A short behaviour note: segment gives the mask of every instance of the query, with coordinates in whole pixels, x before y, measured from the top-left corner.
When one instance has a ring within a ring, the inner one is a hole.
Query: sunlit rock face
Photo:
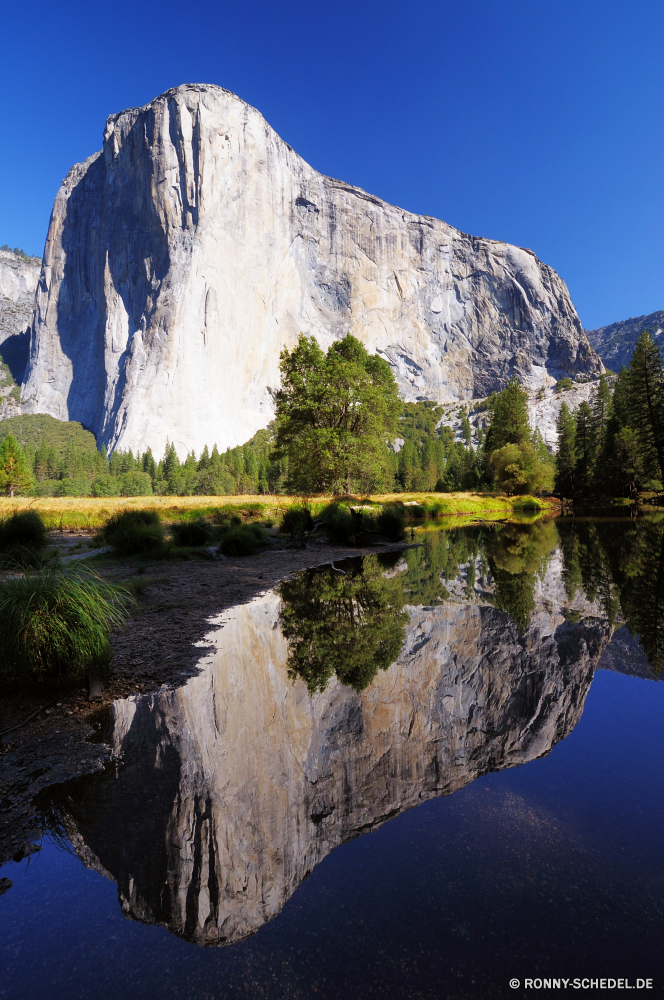
[[[303,682],[288,679],[288,649],[279,627],[280,600],[273,591],[227,615],[223,626],[209,636],[215,647],[199,675],[180,689],[116,702],[112,742],[122,761],[116,776],[101,782],[96,792],[68,801],[65,810],[68,833],[82,861],[117,881],[124,913],[136,919],[160,925],[199,944],[218,945],[240,940],[276,915],[306,876],[335,846],[364,833],[428,798],[451,793],[489,771],[516,766],[545,754],[578,723],[595,666],[611,630],[594,615],[572,625],[559,613],[560,563],[554,559],[538,589],[530,629],[521,637],[510,617],[478,599],[449,601],[437,607],[408,607],[410,620],[400,658],[360,694],[332,680],[323,693],[311,696]]]
[[[216,85],[183,85],[145,105],[108,118],[102,151],[72,168],[57,195],[49,229],[32,334],[29,374],[24,395],[33,410],[84,423],[109,447],[162,450],[169,438],[181,454],[216,442],[221,449],[245,441],[272,419],[280,349],[293,346],[299,333],[314,334],[324,348],[349,331],[390,362],[405,399],[461,400],[484,396],[503,387],[514,371],[531,390],[560,375],[601,371],[601,363],[585,337],[563,280],[531,251],[462,233],[441,221],[405,212],[359,189],[317,173],[276,134],[255,109]]]
[[[10,368],[15,380],[21,383],[28,356],[29,329],[31,322],[36,288],[40,273],[41,262],[35,258],[28,258],[10,251],[0,250],[0,353]]]

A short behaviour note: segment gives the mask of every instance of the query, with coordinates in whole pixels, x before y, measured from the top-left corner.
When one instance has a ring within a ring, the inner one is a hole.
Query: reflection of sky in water
[[[0,996],[113,997],[130,990],[136,997],[270,996],[488,997],[504,995],[511,976],[662,976],[659,937],[664,910],[661,742],[664,685],[600,670],[587,690],[606,632],[606,615],[615,611],[616,587],[634,604],[634,586],[611,567],[612,548],[574,528],[556,551],[544,537],[512,535],[502,548],[472,528],[395,559],[386,576],[403,581],[411,619],[400,660],[357,693],[333,679],[311,699],[302,680],[284,683],[286,645],[278,630],[278,602],[268,597],[247,607],[219,633],[226,655],[182,691],[120,709],[115,729],[132,747],[114,782],[79,785],[71,815],[82,820],[68,829],[80,856],[117,877],[126,914],[187,932],[176,918],[174,888],[189,895],[181,912],[193,938],[207,871],[200,848],[216,840],[236,875],[269,865],[272,877],[232,891],[258,895],[237,912],[251,923],[262,892],[286,893],[265,916],[279,914],[244,941],[224,948],[200,948],[161,928],[123,919],[115,885],[47,841],[40,855],[3,871],[15,885],[0,901],[2,978]],[[187,873],[173,874],[174,858],[182,859],[188,831],[198,846]],[[519,633],[500,600],[529,611],[529,628]],[[500,571],[522,583],[496,596]],[[150,893],[132,883],[132,873],[152,872]],[[623,535],[620,546],[633,570],[636,560]],[[223,717],[224,709],[236,717],[245,696],[243,724]],[[292,820],[285,830],[277,821],[285,810]],[[606,664],[632,669],[615,657]],[[394,815],[370,834],[353,838]],[[432,592],[441,579],[446,594]]]

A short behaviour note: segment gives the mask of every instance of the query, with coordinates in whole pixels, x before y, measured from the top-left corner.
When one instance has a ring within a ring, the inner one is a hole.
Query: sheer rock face
[[[29,349],[29,330],[32,318],[35,292],[39,278],[41,263],[38,259],[27,257],[5,250],[0,250],[0,359],[8,366],[14,381],[20,385],[25,372]],[[7,385],[0,374],[0,418],[20,413],[22,408],[17,402],[7,396],[12,386],[12,379]]]
[[[35,293],[40,273],[41,262],[34,258],[26,258],[10,251],[0,250],[0,345],[11,336],[25,333],[31,323]]]
[[[278,913],[299,884],[333,848],[430,797],[449,794],[491,770],[513,767],[546,754],[579,720],[594,668],[611,631],[594,614],[573,625],[552,609],[562,589],[559,561],[554,560],[538,593],[529,631],[521,638],[509,616],[486,604],[448,602],[438,607],[410,607],[411,620],[399,660],[359,694],[333,680],[324,692],[311,697],[302,681],[292,682],[287,675],[287,645],[278,626],[280,601],[273,591],[224,617],[224,627],[209,636],[216,648],[206,659],[201,674],[180,689],[116,702],[113,743],[126,762],[105,788],[69,807],[68,832],[83,862],[117,880],[122,908],[128,916],[163,926],[199,944],[229,944],[253,932]]]
[[[601,363],[585,337],[563,281],[531,251],[467,235],[438,220],[410,214],[345,183],[319,175],[279,138],[258,112],[232,94],[216,86],[184,85],[141,107],[108,118],[102,151],[71,169],[55,200],[37,298],[25,397],[33,410],[83,422],[109,447],[162,450],[168,437],[182,453],[216,441],[221,449],[246,440],[272,419],[280,349],[293,347],[299,332],[315,335],[323,347],[349,332],[390,361],[406,399],[465,400],[502,388],[514,371],[533,388],[563,374],[600,371]]]

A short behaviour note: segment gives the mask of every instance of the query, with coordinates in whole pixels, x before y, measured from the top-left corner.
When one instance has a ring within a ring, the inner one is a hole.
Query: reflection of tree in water
[[[598,598],[609,622],[613,625],[620,606],[619,595],[605,545],[612,538],[617,541],[616,528],[615,524],[569,521],[562,520],[558,524],[563,561],[563,578],[567,599],[571,602],[580,588],[589,601],[593,602]]]
[[[340,682],[359,691],[367,687],[379,669],[387,669],[397,658],[403,644],[408,616],[403,610],[404,600],[403,588],[399,576],[389,579],[384,576],[386,561],[375,555],[344,562],[345,575],[334,571],[331,567],[306,571],[283,583],[277,590],[282,600],[281,627],[289,646],[288,668],[290,678],[303,677],[311,691],[324,690],[332,675],[336,674]]]
[[[558,544],[558,536],[555,524],[551,521],[540,520],[532,524],[508,524],[494,525],[485,535],[485,550],[495,585],[494,602],[497,608],[508,613],[522,633],[527,630],[534,607],[534,589],[538,577],[543,578],[551,554]]]
[[[404,586],[407,602],[413,605],[436,606],[444,602],[450,595],[444,583],[458,579],[462,567],[466,567],[466,590],[471,592],[475,582],[475,561],[482,548],[483,527],[432,530],[418,535],[419,547],[407,550],[404,555],[408,566],[408,574]]]
[[[628,628],[633,635],[638,634],[644,651],[654,671],[660,673],[664,665],[664,519],[657,522],[650,522],[639,532],[634,533],[634,543],[629,558],[621,561],[621,572],[618,578],[622,609]]]
[[[522,633],[527,628],[534,605],[533,595],[537,577],[544,575],[549,557],[559,541],[553,521],[538,520],[532,523],[489,524],[428,532],[423,536],[421,547],[405,552],[409,572],[404,587],[408,603],[430,606],[440,604],[450,596],[445,584],[464,576],[464,594],[469,599],[473,598],[478,569],[481,577],[490,571],[495,584],[493,600],[498,609],[509,613]]]
[[[664,517],[656,516],[632,520],[597,522],[560,522],[561,543],[565,565],[565,581],[568,599],[572,600],[577,590],[581,588],[589,601],[599,598],[608,619],[613,623],[620,608],[630,633],[639,636],[645,654],[653,670],[659,673],[664,666]]]

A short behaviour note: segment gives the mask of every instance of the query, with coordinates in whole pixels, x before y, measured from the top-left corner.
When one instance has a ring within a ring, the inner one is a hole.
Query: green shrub
[[[361,520],[353,517],[349,509],[337,501],[332,501],[321,513],[321,518],[329,538],[333,541],[347,544],[354,540],[361,529]]]
[[[132,555],[142,553],[158,554],[163,548],[164,542],[164,530],[158,515],[155,511],[143,510],[125,510],[113,516],[102,528],[95,538],[100,544],[112,546],[119,555]]]
[[[131,597],[125,589],[103,581],[91,574],[56,571],[44,571],[33,575],[27,574],[9,579],[0,585],[0,646],[2,653],[0,664],[0,680],[21,685],[43,682],[57,685],[82,679],[89,669],[93,669],[103,674],[108,672],[110,657],[109,631],[123,623]]]
[[[43,522],[40,516],[36,511],[29,510],[13,514],[0,522],[0,552],[9,553],[17,547],[25,548],[34,551],[41,551],[47,543],[47,533]]]
[[[213,515],[213,520],[216,525],[223,529],[240,525],[243,521],[239,516],[224,508],[218,508]]]
[[[572,388],[572,381],[570,377],[565,377],[558,380],[555,385],[554,390],[557,393],[562,391],[566,391]]]
[[[152,479],[148,473],[138,470],[133,470],[124,473],[117,477],[120,490],[120,495],[127,497],[132,496],[149,496],[153,494]]]
[[[202,519],[198,519],[191,521],[179,522],[172,525],[170,529],[175,543],[179,546],[202,546],[210,543],[212,539],[212,526]]]
[[[292,535],[305,531],[311,531],[314,526],[314,521],[312,515],[310,506],[305,503],[290,505],[284,512],[282,522],[280,526],[280,532]]]
[[[258,524],[251,524],[232,528],[223,535],[218,549],[223,555],[234,557],[251,555],[256,552],[260,544],[265,542],[267,534]]]
[[[426,519],[427,515],[427,510],[421,503],[409,503],[405,505],[405,515],[410,519]]]
[[[96,477],[92,484],[92,495],[96,497],[115,497],[120,495],[120,484],[117,476],[103,474]]]
[[[379,533],[390,540],[395,541],[403,539],[405,534],[405,516],[404,509],[402,505],[393,504],[385,507],[380,511],[375,519],[376,528]]]
[[[541,510],[546,506],[544,502],[532,496],[523,496],[514,501],[512,506],[514,511],[523,510]]]
[[[72,478],[68,477],[60,480],[58,484],[57,495],[61,497],[89,497],[92,493],[92,484],[87,476],[80,476]]]

